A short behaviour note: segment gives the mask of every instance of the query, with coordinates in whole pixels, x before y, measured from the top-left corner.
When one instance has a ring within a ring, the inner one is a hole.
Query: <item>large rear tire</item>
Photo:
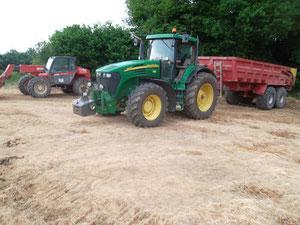
[[[24,75],[26,76],[22,76],[19,80],[18,83],[18,87],[21,93],[23,93],[25,95],[29,95],[28,84],[31,79],[35,77],[30,75]]]
[[[241,96],[239,96],[239,93],[235,91],[233,91],[227,90],[225,93],[225,99],[228,104],[231,104],[236,105],[240,103],[241,101]]]
[[[283,87],[278,87],[280,88],[276,88],[277,96],[276,100],[275,105],[276,108],[281,109],[285,106],[286,102],[287,92],[285,88]]]
[[[163,88],[156,84],[150,83],[146,83],[139,86],[129,95],[126,108],[128,120],[137,126],[142,127],[153,127],[157,126],[161,123],[164,118],[165,114],[167,110],[167,98],[166,93]]]
[[[206,119],[211,115],[215,108],[217,102],[218,92],[217,81],[215,77],[209,73],[203,72],[196,75],[192,80],[190,84],[188,84],[186,90],[184,94],[184,111],[186,115],[190,118],[195,119]]]
[[[28,88],[30,95],[31,95],[36,98],[44,98],[48,97],[51,91],[51,85],[47,78],[37,77],[35,77],[29,81]]]
[[[78,96],[82,95],[82,88],[84,85],[87,89],[88,88],[88,84],[89,80],[85,78],[79,78],[74,82],[73,87],[73,93],[76,95],[80,95]]]
[[[276,91],[274,87],[270,86],[265,90],[264,95],[258,95],[256,99],[256,104],[257,108],[265,110],[270,110],[274,107],[276,100]]]

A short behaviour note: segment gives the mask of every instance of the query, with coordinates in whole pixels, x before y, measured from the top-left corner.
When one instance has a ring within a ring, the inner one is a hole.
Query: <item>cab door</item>
[[[53,83],[58,85],[60,84],[64,85],[69,84],[72,82],[74,77],[76,73],[76,69],[75,60],[74,58],[64,57],[59,57],[54,60],[50,70],[50,79],[51,79]]]

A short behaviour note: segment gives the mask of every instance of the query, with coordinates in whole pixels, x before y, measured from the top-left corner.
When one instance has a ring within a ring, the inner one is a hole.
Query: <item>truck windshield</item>
[[[147,59],[150,60],[167,60],[174,61],[174,39],[157,39],[155,40],[150,40],[149,45],[147,56]]]
[[[50,57],[47,62],[45,68],[45,69],[49,71],[50,68],[54,59],[55,58]]]

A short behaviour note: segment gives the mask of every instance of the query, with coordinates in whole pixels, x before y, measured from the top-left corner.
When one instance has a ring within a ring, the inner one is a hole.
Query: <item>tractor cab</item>
[[[148,35],[147,38],[149,40],[149,44],[147,54],[147,59],[152,60],[161,61],[161,78],[165,80],[172,81],[179,81],[181,80],[185,70],[189,67],[195,68],[197,65],[197,47],[198,43],[197,38],[193,38],[186,34],[165,34],[161,35]]]
[[[53,56],[49,58],[44,69],[44,72],[48,74],[60,73],[71,72],[76,72],[76,65],[75,63],[76,59],[75,57],[67,56]]]

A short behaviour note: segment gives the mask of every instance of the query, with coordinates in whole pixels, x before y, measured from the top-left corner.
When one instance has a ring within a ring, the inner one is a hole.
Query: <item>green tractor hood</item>
[[[121,74],[139,70],[140,71],[145,71],[145,73],[150,72],[149,70],[156,71],[154,72],[155,76],[156,74],[158,75],[160,64],[160,62],[159,61],[149,60],[130,60],[132,61],[127,61],[111,64],[97,69],[96,72],[99,73],[104,73],[102,72],[108,73],[117,72],[121,73]]]

